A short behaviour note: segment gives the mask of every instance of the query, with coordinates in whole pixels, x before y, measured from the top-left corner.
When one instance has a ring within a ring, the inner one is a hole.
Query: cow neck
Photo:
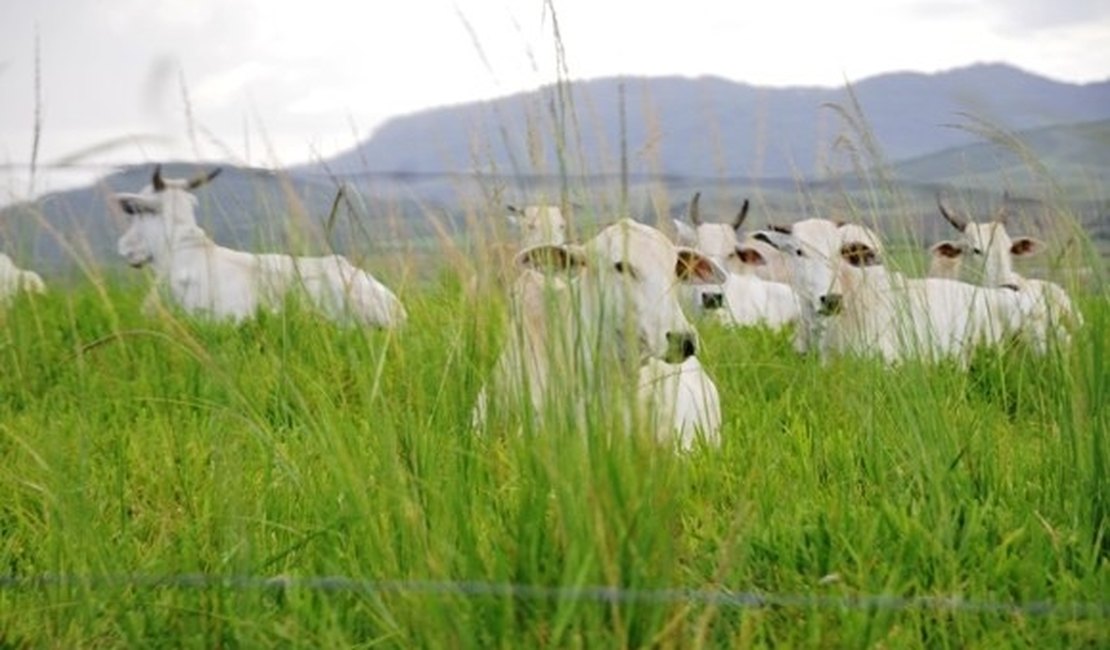
[[[161,273],[166,273],[176,261],[184,258],[193,252],[212,248],[214,244],[201,227],[191,224],[179,224],[170,227],[163,240],[155,243],[155,249],[162,252],[155,255],[154,263]]]

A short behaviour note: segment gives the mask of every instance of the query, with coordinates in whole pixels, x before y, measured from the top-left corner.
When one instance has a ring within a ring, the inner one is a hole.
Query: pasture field
[[[1087,321],[1071,350],[1036,359],[1020,349],[978,355],[970,370],[907,364],[893,371],[867,360],[838,359],[826,364],[793,353],[788,334],[725,330],[701,322],[704,364],[720,385],[724,412],[723,446],[682,455],[634,436],[609,436],[611,407],[593,403],[587,432],[558,426],[524,437],[500,430],[478,437],[469,430],[470,409],[502,339],[504,306],[496,292],[470,299],[452,272],[401,290],[411,321],[396,333],[342,328],[295,307],[236,327],[140,313],[142,274],[86,282],[39,297],[22,297],[0,317],[0,647],[820,647],[1105,647],[1110,644],[1107,435],[1110,424],[1110,304],[1103,289],[1076,297]]]

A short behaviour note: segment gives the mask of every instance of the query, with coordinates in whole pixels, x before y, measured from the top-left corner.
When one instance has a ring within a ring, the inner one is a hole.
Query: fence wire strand
[[[340,576],[295,577],[289,576],[221,576],[198,574],[81,576],[72,575],[0,576],[0,590],[17,591],[47,590],[53,588],[129,588],[195,590],[270,591],[300,590],[371,595],[421,595],[472,598],[489,597],[522,600],[591,601],[603,604],[641,603],[703,605],[733,608],[774,608],[840,610],[945,611],[959,613],[1066,617],[1076,619],[1100,619],[1110,617],[1110,602],[1057,602],[1053,601],[1007,602],[964,598],[960,596],[899,596],[883,594],[830,595],[812,594],[791,594],[715,589],[666,588],[660,589],[632,589],[613,586],[552,586],[476,581],[399,580],[363,580]]]

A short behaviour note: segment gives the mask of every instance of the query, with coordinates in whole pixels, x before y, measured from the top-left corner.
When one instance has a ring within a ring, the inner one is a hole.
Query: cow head
[[[567,221],[559,207],[550,205],[531,205],[520,208],[509,205],[507,208],[509,221],[521,229],[521,242],[523,247],[537,246],[543,244],[561,244],[567,241]]]
[[[150,262],[158,251],[167,245],[170,237],[177,230],[196,227],[195,211],[196,199],[190,192],[215,178],[221,172],[219,168],[191,179],[167,179],[162,177],[160,165],[155,168],[151,183],[138,193],[117,193],[112,197],[121,211],[130,216],[128,227],[118,242],[118,251],[133,267],[140,267]]]
[[[696,354],[697,340],[695,330],[682,312],[676,287],[684,285],[722,284],[726,277],[724,270],[709,258],[694,250],[674,245],[658,230],[631,220],[624,219],[607,227],[582,246],[558,245],[542,245],[524,250],[517,257],[518,264],[526,268],[558,268],[578,270],[579,322],[582,328],[598,329],[601,345],[619,345],[618,355],[622,358],[657,358],[674,364]]]
[[[963,214],[947,205],[939,194],[937,198],[939,211],[943,218],[963,235],[958,243],[959,252],[953,256],[970,254],[981,260],[985,283],[991,286],[1001,286],[1014,281],[1013,258],[1037,254],[1044,249],[1044,244],[1041,240],[1030,237],[1011,238],[1007,230],[1008,212],[1006,205],[1009,196],[1004,195],[1002,205],[991,220],[986,222],[972,222]]]

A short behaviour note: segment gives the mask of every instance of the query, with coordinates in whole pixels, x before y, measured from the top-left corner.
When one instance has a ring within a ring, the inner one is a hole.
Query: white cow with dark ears
[[[118,242],[118,252],[134,267],[150,265],[155,272],[155,284],[147,303],[148,308],[163,290],[174,303],[188,313],[223,320],[241,321],[254,316],[260,310],[278,310],[290,294],[302,295],[309,304],[330,319],[380,327],[394,327],[405,322],[406,312],[396,296],[368,273],[354,266],[344,256],[296,257],[285,254],[255,254],[218,246],[197,224],[195,215],[196,199],[191,192],[218,176],[219,169],[190,180],[163,178],[160,165],[154,171],[151,185],[139,193],[119,193],[114,196],[117,205],[131,217],[129,226]]]
[[[1007,230],[1008,212],[1006,206],[1007,195],[1003,195],[1003,204],[990,222],[974,222],[948,206],[938,193],[937,201],[940,214],[962,235],[959,241],[940,242],[935,247],[942,246],[957,260],[970,254],[982,260],[983,284],[989,287],[1006,287],[1030,297],[1028,312],[1024,315],[1027,339],[1038,351],[1043,352],[1054,342],[1066,345],[1070,342],[1070,329],[1082,325],[1083,319],[1065,290],[1059,285],[1050,281],[1023,277],[1013,269],[1014,258],[1035,255],[1046,247],[1040,239],[1025,236],[1012,238]]]
[[[690,203],[689,216],[693,226],[694,246],[701,252],[720,264],[728,273],[725,283],[718,286],[701,286],[694,288],[694,304],[727,326],[764,326],[773,329],[780,329],[798,320],[800,313],[799,301],[791,286],[783,282],[766,279],[761,273],[777,274],[788,278],[790,268],[782,254],[763,241],[745,239],[742,244],[737,234],[747,216],[750,204],[746,199],[735,218],[730,223],[706,223],[701,220],[699,207],[700,193],[696,193]]]
[[[621,409],[622,400],[635,396],[640,410],[660,439],[677,439],[681,447],[689,447],[697,434],[715,442],[720,421],[719,396],[695,356],[699,342],[695,331],[681,310],[676,289],[687,284],[720,283],[726,274],[716,263],[690,248],[676,247],[658,230],[624,218],[583,244],[544,244],[524,249],[515,260],[522,273],[515,284],[508,336],[489,385],[481,391],[472,417],[477,428],[484,428],[492,399],[500,410],[526,408],[538,423],[555,407],[567,407],[582,418],[588,399],[603,399]]]
[[[826,320],[819,316],[821,296],[827,293],[828,287],[814,286],[812,277],[832,278],[841,262],[841,248],[846,244],[854,242],[864,242],[881,256],[883,247],[879,236],[872,229],[856,224],[839,222],[820,218],[811,218],[795,222],[787,226],[771,226],[766,230],[753,233],[752,238],[771,245],[769,233],[790,234],[797,245],[786,252],[780,249],[791,268],[791,285],[799,302],[799,321],[795,330],[794,343],[796,351],[822,350],[825,346],[824,337]],[[799,277],[799,261],[807,268],[813,265],[824,268],[823,272],[810,274],[806,277]]]
[[[808,287],[803,293],[812,300],[811,310],[823,321],[822,352],[878,357],[891,364],[914,358],[932,362],[948,359],[966,367],[977,346],[1002,346],[1021,332],[1023,316],[1028,307],[1028,297],[1010,289],[982,287],[947,279],[933,278],[908,278],[885,267],[879,252],[868,241],[848,240],[843,243],[833,260],[816,258],[794,235],[769,231],[758,234],[787,255],[794,261],[796,278]]]
[[[754,275],[764,280],[789,284],[790,278],[790,266],[782,255],[772,247],[749,236],[740,237],[740,230],[749,214],[750,202],[746,198],[737,213],[728,222],[706,222],[701,215],[700,202],[701,192],[695,192],[686,211],[690,224],[677,219],[673,220],[680,243],[697,249],[717,260],[727,271],[741,275]]]

